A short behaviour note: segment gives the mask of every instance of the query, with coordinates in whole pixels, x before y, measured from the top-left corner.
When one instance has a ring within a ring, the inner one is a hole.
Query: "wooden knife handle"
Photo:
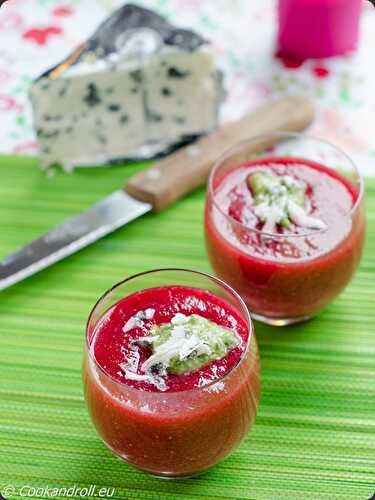
[[[310,100],[301,96],[289,96],[271,102],[248,114],[238,121],[228,124],[188,146],[183,148],[163,159],[150,168],[132,177],[124,189],[135,198],[152,204],[154,212],[159,212],[177,200],[205,183],[212,167],[216,160],[230,148],[239,142],[255,136],[271,132],[298,132],[303,130],[312,122],[314,115],[314,110]],[[266,144],[262,143],[252,142],[249,154],[275,142],[277,136]]]

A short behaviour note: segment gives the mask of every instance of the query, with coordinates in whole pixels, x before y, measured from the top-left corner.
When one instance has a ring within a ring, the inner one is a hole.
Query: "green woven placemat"
[[[105,448],[91,426],[82,396],[81,361],[85,321],[91,307],[100,294],[124,276],[151,268],[177,266],[209,271],[202,232],[203,191],[197,192],[163,214],[145,216],[68,259],[12,288],[0,293],[0,486],[11,484],[19,494],[21,486],[46,487],[86,487],[90,485],[115,488],[114,498],[137,500],[184,499],[301,499],[348,498],[365,500],[375,494],[375,180],[367,182],[368,232],[366,249],[361,268],[345,293],[318,318],[301,326],[278,329],[255,324],[261,352],[263,392],[259,414],[254,428],[240,448],[229,458],[201,477],[175,482],[154,479],[122,463]],[[0,258],[123,185],[126,177],[144,166],[121,166],[107,169],[82,170],[70,175],[60,173],[50,179],[40,172],[34,159],[2,157],[0,161]]]

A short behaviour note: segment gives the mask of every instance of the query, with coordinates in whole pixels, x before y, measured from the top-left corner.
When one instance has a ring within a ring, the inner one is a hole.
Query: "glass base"
[[[139,469],[155,478],[165,480],[182,480],[196,477],[201,475],[205,473],[208,469],[204,471],[191,474],[183,475],[177,475],[159,474],[151,473],[145,470]]]
[[[309,315],[291,318],[276,318],[264,316],[256,313],[251,312],[251,317],[256,320],[262,323],[268,324],[268,325],[280,327],[292,325],[308,321],[314,317],[314,315]]]
[[[157,479],[172,480],[180,480],[187,479],[199,476],[207,472],[210,468],[205,469],[196,473],[178,474],[168,472],[164,472],[156,473],[140,467],[134,464],[124,456],[116,451],[109,445],[103,440],[104,445],[113,453],[117,459],[126,464]]]

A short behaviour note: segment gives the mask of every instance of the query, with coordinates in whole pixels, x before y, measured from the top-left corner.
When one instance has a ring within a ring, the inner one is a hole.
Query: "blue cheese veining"
[[[130,317],[123,327],[123,332],[126,333],[131,330],[137,327],[142,327],[144,324],[144,320],[149,320],[153,319],[155,313],[155,309],[149,308],[148,309],[140,311],[139,311],[134,315]]]
[[[156,13],[131,4],[126,4],[111,15],[90,38],[62,62],[44,74],[33,83],[31,91],[35,126],[43,166],[59,164],[68,169],[81,165],[90,166],[109,163],[124,158],[149,158],[212,130],[216,126],[219,106],[223,93],[220,74],[216,68],[210,47],[206,40],[192,31],[176,28]]]

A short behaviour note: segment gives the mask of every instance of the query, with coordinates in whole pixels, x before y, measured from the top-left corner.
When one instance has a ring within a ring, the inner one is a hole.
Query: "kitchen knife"
[[[152,167],[132,177],[124,188],[115,192],[86,211],[70,219],[20,250],[5,258],[0,264],[0,290],[7,288],[87,246],[102,237],[133,220],[150,211],[158,212],[164,209],[205,182],[216,159],[228,149],[241,141],[261,134],[280,131],[297,132],[304,130],[313,120],[314,113],[312,104],[307,98],[300,96],[289,96],[271,102],[248,114],[238,121],[224,126],[216,131],[181,149],[158,162]],[[254,153],[260,148],[272,145],[276,138],[266,143],[258,141],[252,142],[249,154]]]

